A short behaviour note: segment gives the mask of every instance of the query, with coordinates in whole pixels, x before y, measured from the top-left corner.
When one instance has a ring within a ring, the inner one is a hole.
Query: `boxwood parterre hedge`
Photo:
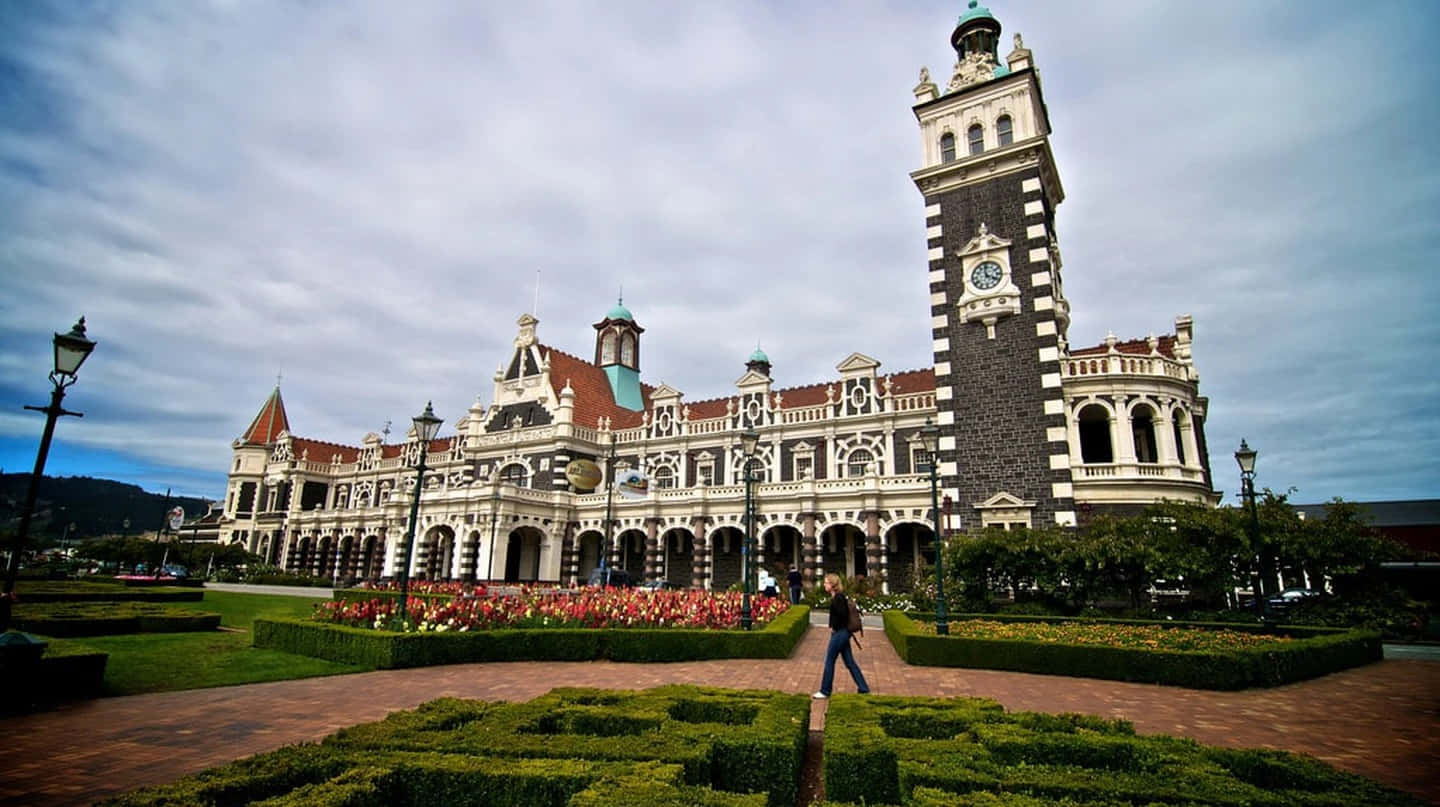
[[[267,807],[391,805],[554,805],[558,807],[683,807],[788,807],[795,804],[808,724],[808,698],[780,693],[671,686],[641,692],[562,688],[521,705],[442,698],[377,722],[345,729],[315,745],[292,746],[207,771],[168,785],[140,790],[104,803],[116,807],[263,805]]]
[[[809,625],[809,607],[794,605],[761,629],[747,632],[674,628],[645,629],[543,628],[455,632],[395,633],[307,620],[258,618],[254,622],[254,646],[384,669],[458,663],[531,660],[566,661],[601,659],[638,662],[662,662],[726,658],[787,658]]]
[[[1090,807],[1145,805],[1209,805],[1241,807],[1336,807],[1365,804],[1374,807],[1419,807],[1418,799],[1306,757],[1285,752],[1205,747],[1191,740],[1164,736],[1137,736],[1128,722],[1074,714],[1007,713],[997,702],[976,698],[934,699],[842,695],[832,698],[826,716],[824,761],[826,794],[831,803],[1033,807],[1056,804]]]
[[[121,601],[117,602],[65,602],[16,605],[13,610],[13,623],[21,630],[56,637],[94,636],[139,633],[165,633],[215,630],[221,622],[221,614],[174,608],[151,602]]]
[[[1259,632],[1271,630],[1296,641],[1220,651],[1172,651],[1126,647],[1106,647],[933,635],[920,629],[918,620],[933,621],[933,616],[887,611],[884,615],[885,632],[901,658],[914,665],[981,668],[1161,684],[1201,689],[1235,690],[1253,687],[1271,687],[1316,677],[1382,659],[1381,635],[1373,631],[1293,626],[1273,628],[1225,623],[1189,623],[966,614],[950,616],[950,622],[974,619],[1014,622],[1065,622],[1207,628]]]

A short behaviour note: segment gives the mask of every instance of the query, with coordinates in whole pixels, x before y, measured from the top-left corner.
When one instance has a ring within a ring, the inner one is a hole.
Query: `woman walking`
[[[868,694],[870,690],[850,647],[851,635],[849,628],[849,600],[844,592],[838,574],[831,573],[824,576],[823,584],[825,589],[832,597],[829,613],[829,627],[832,632],[826,651],[823,675],[820,690],[814,693],[813,698],[824,699],[829,697],[833,689],[834,669],[837,655],[841,657],[855,682],[859,694]]]

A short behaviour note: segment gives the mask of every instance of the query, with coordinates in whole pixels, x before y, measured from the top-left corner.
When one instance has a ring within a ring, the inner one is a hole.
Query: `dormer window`
[[[969,127],[967,135],[970,155],[977,155],[982,153],[984,149],[984,144],[983,129],[978,123]]]
[[[996,123],[997,129],[997,139],[998,145],[1003,146],[1013,143],[1013,128],[1011,116],[1006,115],[999,118]]]
[[[956,139],[954,134],[950,132],[945,132],[940,139],[940,146],[942,162],[949,162],[956,160]]]

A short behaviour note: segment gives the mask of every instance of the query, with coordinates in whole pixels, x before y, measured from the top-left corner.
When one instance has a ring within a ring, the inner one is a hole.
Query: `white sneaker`
[[[823,692],[817,691],[812,696],[813,699],[821,700],[829,698],[829,696]]]

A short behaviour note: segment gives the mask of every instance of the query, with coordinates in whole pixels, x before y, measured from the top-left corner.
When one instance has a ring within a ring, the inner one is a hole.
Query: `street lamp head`
[[[759,438],[759,433],[753,427],[747,427],[740,435],[742,451],[743,455],[748,458],[754,456]]]
[[[938,448],[939,428],[933,423],[931,419],[927,418],[925,424],[920,430],[920,438],[926,452],[933,458]]]
[[[1251,474],[1254,472],[1258,452],[1250,448],[1243,438],[1240,447],[1234,455],[1242,473],[1246,475]]]
[[[443,421],[434,414],[431,402],[427,402],[424,412],[412,419],[418,440],[427,444],[435,438]]]
[[[83,363],[96,346],[96,342],[86,339],[85,317],[81,317],[69,333],[65,334],[55,333],[53,341],[54,351],[54,373],[62,377],[74,377]]]

